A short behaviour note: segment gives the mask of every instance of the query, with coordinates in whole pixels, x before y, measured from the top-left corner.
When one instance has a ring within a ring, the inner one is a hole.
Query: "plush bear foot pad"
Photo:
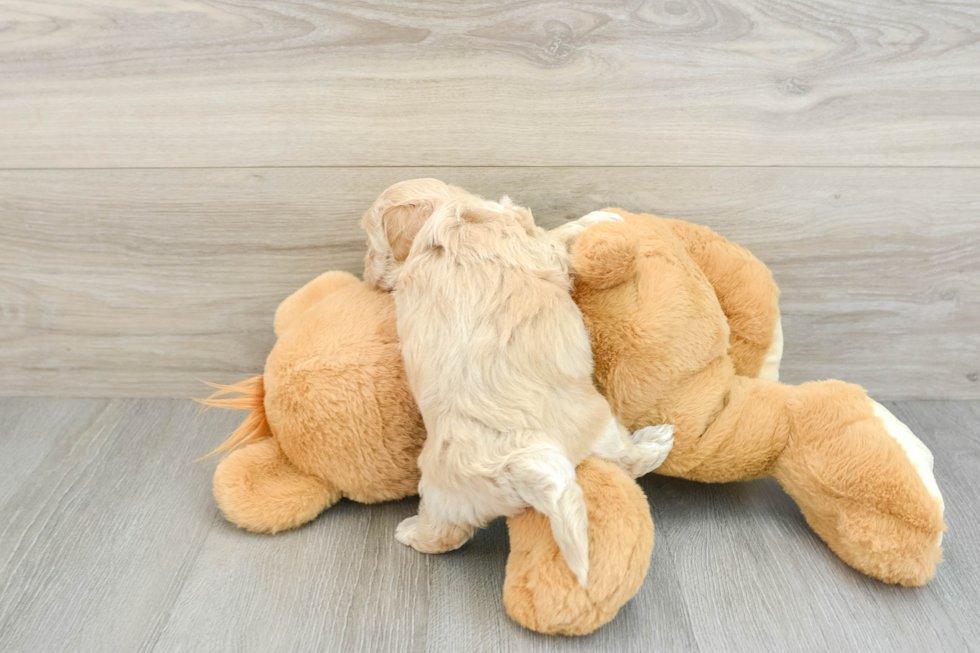
[[[338,501],[341,493],[327,482],[317,477],[306,474],[295,468],[282,452],[276,440],[268,438],[233,451],[217,467],[214,478],[214,494],[220,507],[228,519],[243,529],[255,532],[273,533],[294,528],[313,519],[321,512]]]

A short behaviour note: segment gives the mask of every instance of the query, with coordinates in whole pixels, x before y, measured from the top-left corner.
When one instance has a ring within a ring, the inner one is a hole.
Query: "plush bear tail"
[[[330,482],[302,471],[295,467],[282,451],[269,426],[264,407],[265,392],[263,378],[259,375],[232,385],[207,384],[217,389],[209,398],[195,400],[209,408],[249,410],[248,416],[225,441],[205,457],[218,453],[226,454],[215,470],[213,491],[219,506],[227,518],[241,528],[254,532],[273,533],[297,527],[311,520],[341,498],[341,492]]]
[[[229,409],[250,410],[249,414],[246,418],[225,441],[212,451],[204,456],[205,458],[218,453],[226,454],[243,445],[258,442],[272,435],[266,417],[264,402],[265,394],[263,376],[259,375],[232,385],[223,385],[205,382],[210,386],[218,390],[205,399],[194,399],[205,406],[202,412],[214,407]],[[225,397],[230,394],[236,394],[240,396]]]

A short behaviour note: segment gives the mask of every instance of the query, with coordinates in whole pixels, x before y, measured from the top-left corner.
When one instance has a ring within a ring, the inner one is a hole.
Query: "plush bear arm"
[[[580,234],[574,244],[572,252],[572,266],[577,285],[583,285],[598,290],[604,290],[612,288],[634,278],[639,251],[639,239],[633,227],[622,221],[601,221],[592,225]]]
[[[768,268],[746,249],[728,240],[706,227],[668,218],[670,228],[686,246],[690,254],[714,288],[730,327],[730,354],[738,375],[778,380],[778,368],[782,353],[782,331],[778,304],[779,290]]]
[[[799,506],[808,523],[845,562],[864,573],[884,581],[909,586],[923,585],[932,577],[941,558],[944,503],[933,473],[933,455],[909,428],[879,404],[870,399],[861,387],[837,381],[820,381],[793,387],[793,396],[786,406],[791,428],[786,447],[772,468],[772,474]]]
[[[605,211],[594,211],[584,216],[553,229],[548,232],[551,237],[556,239],[567,251],[571,252],[578,239],[585,230],[591,226],[603,222],[613,221],[620,222],[624,220],[619,214]]]
[[[328,271],[309,282],[292,294],[280,304],[276,311],[274,321],[274,332],[277,337],[292,325],[296,319],[307,310],[326,296],[346,286],[359,281],[354,275],[340,271]]]

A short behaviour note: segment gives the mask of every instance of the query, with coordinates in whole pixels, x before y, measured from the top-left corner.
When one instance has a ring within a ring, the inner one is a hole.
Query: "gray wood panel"
[[[190,396],[203,391],[198,378],[228,383],[260,372],[273,341],[271,321],[278,302],[324,269],[342,269],[360,273],[364,244],[357,222],[364,209],[390,182],[420,176],[437,176],[493,197],[506,193],[533,208],[540,223],[550,226],[610,204],[706,224],[749,248],[770,265],[781,288],[786,344],[782,376],[789,382],[836,377],[865,385],[876,397],[980,398],[980,219],[980,169],[681,168],[358,168],[332,169],[0,171],[0,368],[0,395]]]
[[[860,575],[839,561],[810,531],[792,502],[774,482],[705,485],[654,476],[641,480],[653,512],[657,537],[650,572],[641,590],[613,622],[586,638],[545,637],[522,629],[505,617],[501,594],[507,551],[506,527],[499,519],[461,550],[441,556],[422,556],[393,541],[394,526],[417,508],[414,500],[367,506],[344,501],[304,528],[272,537],[238,531],[217,513],[208,485],[214,462],[189,462],[222,438],[241,414],[213,411],[195,419],[193,406],[182,400],[7,399],[0,401],[0,461],[22,454],[24,441],[53,442],[46,455],[24,458],[33,467],[29,475],[0,476],[0,495],[10,497],[0,508],[0,650],[16,653],[47,650],[236,651],[623,651],[955,651],[975,649],[978,636],[974,610],[980,602],[980,522],[977,518],[980,402],[900,402],[888,404],[935,451],[937,479],[948,503],[945,559],[932,583],[918,590],[888,586]]]
[[[954,628],[971,650],[980,650],[980,621],[976,617],[980,599],[980,546],[974,534],[980,531],[980,403],[918,402],[897,402],[890,407],[898,418],[906,422],[926,443],[942,443],[932,449],[937,470],[941,472],[937,477],[946,505],[945,515],[948,531],[944,535],[944,567],[955,569],[956,573],[939,573],[928,587],[945,609]]]
[[[61,439],[72,438],[85,431],[105,407],[106,401],[73,400],[67,399],[56,403],[58,410],[48,410],[54,404],[46,399],[0,398],[0,449],[4,453],[0,460],[0,507],[4,506]]]
[[[343,501],[309,527],[271,537],[242,532],[221,518],[216,520],[156,646],[156,651],[287,651],[420,650],[425,644],[431,559],[418,555],[394,541],[391,527],[414,510],[414,502],[389,503],[376,506],[364,506]],[[214,503],[210,497],[200,497],[201,502]]]
[[[751,2],[744,0],[648,0],[641,2],[495,2],[450,6],[434,1],[298,3],[250,0],[222,3],[194,0],[150,5],[87,0],[66,3],[6,1],[0,8],[4,29],[0,37],[0,167],[60,167],[356,165],[980,165],[980,50],[980,6],[970,2],[867,0]]]
[[[650,573],[640,592],[613,622],[586,639],[551,638],[524,631],[506,618],[500,597],[507,551],[506,529],[499,519],[462,550],[438,557],[417,556],[392,540],[394,526],[416,508],[414,499],[375,507],[343,503],[300,531],[270,538],[236,532],[231,526],[216,523],[159,643],[158,650],[405,650],[421,651],[468,650],[503,651],[599,650],[806,651],[847,650],[883,651],[966,650],[974,641],[962,622],[980,597],[970,574],[960,578],[959,569],[976,563],[978,552],[971,539],[980,529],[975,519],[962,519],[980,499],[980,487],[968,477],[972,463],[956,461],[980,455],[980,444],[973,434],[980,422],[980,404],[948,402],[902,402],[888,406],[910,422],[938,455],[937,476],[951,506],[946,558],[935,581],[924,588],[908,589],[884,585],[853,571],[832,554],[808,527],[790,498],[772,481],[713,486],[648,475],[641,483],[651,502],[657,535]],[[391,597],[387,605],[370,602],[372,590]]]
[[[217,512],[209,491],[212,465],[191,463],[222,433],[227,433],[238,416],[220,413],[207,420],[197,420],[195,406],[171,400],[57,400],[5,400],[0,407],[5,415],[30,410],[36,413],[33,419],[19,419],[0,438],[0,460],[13,461],[23,452],[23,442],[56,442],[29,475],[0,476],[0,488],[8,499],[0,508],[0,651],[137,651],[155,642]]]

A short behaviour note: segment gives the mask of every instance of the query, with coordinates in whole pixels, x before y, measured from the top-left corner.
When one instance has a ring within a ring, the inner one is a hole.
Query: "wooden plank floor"
[[[6,652],[51,651],[523,651],[955,651],[976,650],[980,634],[975,608],[980,604],[980,520],[975,507],[980,499],[980,402],[911,401],[888,404],[935,452],[937,478],[948,504],[945,560],[931,584],[915,590],[884,585],[849,569],[811,532],[789,498],[772,482],[706,485],[653,476],[642,479],[657,527],[651,570],[641,590],[612,623],[587,638],[547,638],[522,629],[506,618],[500,597],[508,545],[505,526],[499,519],[461,550],[443,556],[423,556],[394,542],[397,521],[416,510],[415,499],[370,506],[343,501],[305,528],[269,537],[236,530],[218,512],[209,490],[214,461],[191,462],[227,434],[241,415],[212,411],[200,417],[191,402],[169,399],[50,399],[0,398],[0,649]]]

